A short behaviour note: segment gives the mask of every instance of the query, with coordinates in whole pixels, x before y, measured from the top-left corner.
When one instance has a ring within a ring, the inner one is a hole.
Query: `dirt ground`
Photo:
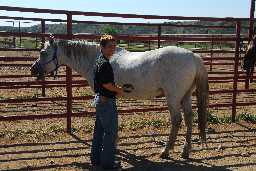
[[[256,125],[244,122],[241,123],[209,125],[210,130],[208,134],[208,149],[201,149],[198,137],[196,134],[197,130],[194,125],[192,152],[189,160],[182,159],[180,155],[184,141],[184,125],[182,126],[173,152],[170,153],[170,159],[160,159],[159,154],[163,146],[168,134],[168,126],[161,126],[157,128],[153,126],[148,126],[141,128],[132,127],[128,124],[119,130],[118,157],[122,162],[123,170],[146,171],[146,170],[155,171],[167,171],[171,170],[175,171],[186,170],[256,170]],[[65,133],[65,120],[57,119],[46,121],[21,121],[8,123],[4,122],[0,122],[0,170],[82,170],[92,170],[89,160],[90,153],[92,132],[88,127],[88,123],[93,124],[95,118],[77,118],[73,120],[73,131],[72,135]],[[132,120],[132,116],[120,116],[120,124],[124,123],[128,120]],[[136,117],[145,118],[155,120],[149,117],[155,114],[149,114],[144,116],[142,115]],[[162,114],[161,118],[168,118],[167,114]],[[100,168],[95,169],[100,171]]]

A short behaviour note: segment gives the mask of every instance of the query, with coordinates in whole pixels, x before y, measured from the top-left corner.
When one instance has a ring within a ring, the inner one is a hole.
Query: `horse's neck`
[[[99,48],[96,47],[92,45],[92,49],[91,49],[87,47],[89,49],[82,51],[86,53],[79,53],[76,51],[81,51],[81,47],[80,49],[76,49],[76,47],[70,49],[70,54],[64,53],[68,51],[66,50],[62,49],[66,47],[60,47],[60,53],[59,51],[61,58],[61,64],[64,64],[70,67],[84,77],[85,77],[91,87],[93,88],[93,67],[95,63],[96,57],[100,52]]]

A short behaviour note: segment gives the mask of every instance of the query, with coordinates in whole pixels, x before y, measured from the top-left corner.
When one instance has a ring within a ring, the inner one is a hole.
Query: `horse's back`
[[[135,89],[134,95],[141,96],[144,94],[154,94],[159,88],[168,87],[173,87],[176,85],[182,87],[186,85],[191,86],[196,74],[196,70],[195,55],[191,52],[187,50],[181,48],[173,47],[166,47],[162,48],[145,52],[129,52],[125,53],[117,59],[113,61],[113,66],[117,83],[122,85],[128,83],[134,85]],[[133,94],[130,95],[133,96]]]

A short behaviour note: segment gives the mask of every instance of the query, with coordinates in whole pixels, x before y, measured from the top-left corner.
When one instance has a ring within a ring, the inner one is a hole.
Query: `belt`
[[[105,102],[109,100],[116,100],[114,98],[108,97],[102,95],[98,95],[100,99],[100,101]]]

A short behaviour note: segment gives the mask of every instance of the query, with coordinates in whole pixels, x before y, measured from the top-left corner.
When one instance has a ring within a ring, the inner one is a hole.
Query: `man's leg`
[[[102,149],[103,141],[103,128],[101,124],[101,122],[99,118],[98,114],[96,114],[96,119],[94,129],[92,145],[91,152],[91,161],[92,165],[100,165],[100,161]]]
[[[105,104],[107,104],[105,107],[104,114],[100,117],[102,122],[102,124],[104,131],[103,144],[103,148],[101,156],[101,163],[104,169],[105,168],[110,168],[114,166],[115,157],[116,151],[116,141],[118,130],[118,117],[116,105],[116,101],[112,99],[111,99]]]

